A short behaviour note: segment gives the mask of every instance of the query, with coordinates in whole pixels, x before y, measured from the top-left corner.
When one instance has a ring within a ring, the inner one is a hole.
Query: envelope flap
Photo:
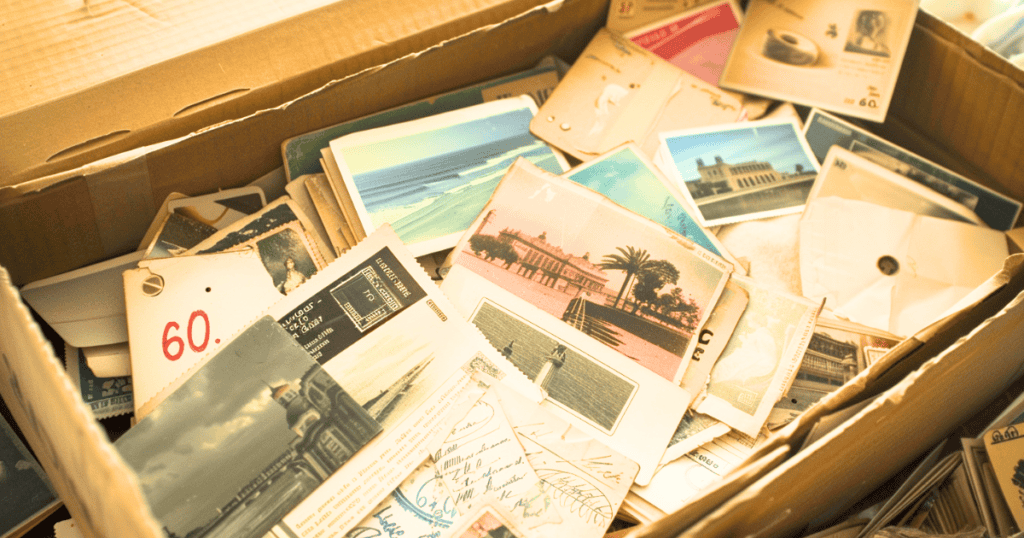
[[[669,101],[679,88],[682,72],[654,55],[603,29],[594,38],[531,123],[531,132],[549,143],[582,160],[588,160],[628,141],[642,143]]]

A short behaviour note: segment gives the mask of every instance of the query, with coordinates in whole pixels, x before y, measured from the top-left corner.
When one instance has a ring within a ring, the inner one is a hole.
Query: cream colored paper
[[[531,132],[556,147],[583,161],[590,160],[624,143],[635,142],[648,158],[652,158],[658,149],[660,132],[735,122],[741,117],[742,105],[738,98],[683,71],[654,54],[607,30],[600,30],[531,122]]]
[[[816,300],[825,299],[826,305],[838,316],[903,337],[914,334],[936,320],[938,316],[1001,269],[1008,253],[1004,234],[997,231],[949,220],[918,215],[861,201],[829,197],[813,200],[800,221],[800,260],[803,295]]]

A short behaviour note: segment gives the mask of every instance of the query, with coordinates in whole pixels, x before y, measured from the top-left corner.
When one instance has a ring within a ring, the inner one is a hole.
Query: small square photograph
[[[684,193],[696,208],[704,226],[709,227],[800,212],[805,205],[818,171],[818,163],[802,135],[796,120],[762,120],[731,125],[662,133],[662,148],[666,155],[667,173],[675,177]]]
[[[886,11],[878,10],[859,10],[856,14],[849,33],[845,48],[845,52],[852,52],[888,58],[891,54],[889,39],[890,18]]]

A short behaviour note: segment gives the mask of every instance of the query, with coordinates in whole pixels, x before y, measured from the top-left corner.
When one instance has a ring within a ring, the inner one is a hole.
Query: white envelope
[[[231,341],[233,336],[284,296],[275,286],[257,251],[253,248],[222,253],[144,260],[138,269],[126,270],[123,274],[136,419],[142,419],[140,408],[177,378],[184,374],[204,356]]]
[[[848,200],[830,196],[814,200],[807,206],[800,223],[800,267],[803,295],[814,300],[826,299],[826,307],[841,317],[904,337],[912,335],[938,319],[937,317],[1000,269],[1008,252],[1005,236],[1002,232],[946,219],[935,218],[889,208],[857,200]]]

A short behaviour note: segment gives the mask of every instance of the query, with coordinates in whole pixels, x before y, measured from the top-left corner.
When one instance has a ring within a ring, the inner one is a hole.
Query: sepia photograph
[[[331,142],[331,149],[364,228],[370,231],[388,222],[416,257],[452,247],[473,221],[510,165],[520,156],[553,173],[560,174],[569,168],[563,156],[530,133],[529,124],[537,109],[531,97],[522,96],[487,103],[404,123],[348,135]]]
[[[382,430],[381,426],[296,343],[293,337],[271,318],[265,316],[236,337],[115,444],[121,455],[135,473],[152,510],[169,538],[260,537]]]
[[[850,116],[877,122],[885,119],[914,24],[918,0],[837,0],[825,3],[812,0],[751,0],[720,80],[721,87],[808,106],[814,106]]]
[[[638,362],[642,366],[673,382],[687,363],[682,359],[695,331],[702,326],[721,293],[732,267],[703,249],[686,248],[675,234],[613,203],[593,191],[520,161],[513,167],[452,257],[452,264],[461,265],[522,298],[565,323]]]
[[[663,148],[669,169],[697,210],[704,225],[708,227],[801,212],[804,206],[818,171],[818,164],[802,136],[797,120],[754,120],[734,125],[662,133]]]
[[[275,287],[284,295],[288,294],[304,283],[322,267],[315,256],[316,248],[297,222],[291,222],[267,233],[253,240],[265,267],[272,280]]]
[[[635,382],[556,338],[536,325],[498,305],[485,299],[470,320],[502,355],[516,366],[554,401],[607,432],[612,433],[638,386]]]

